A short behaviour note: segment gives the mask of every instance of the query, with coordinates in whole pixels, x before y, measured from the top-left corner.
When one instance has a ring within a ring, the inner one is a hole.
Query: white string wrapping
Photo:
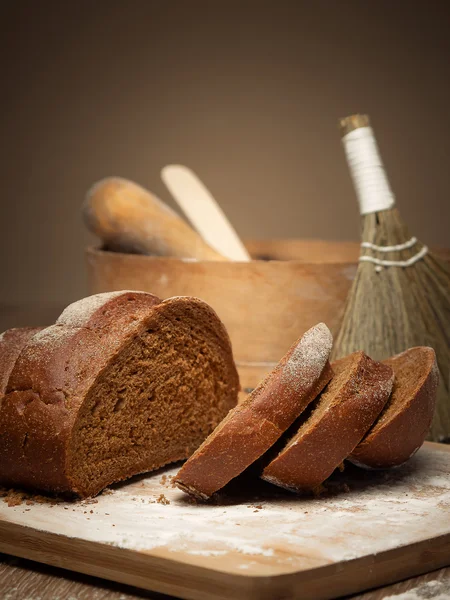
[[[361,215],[389,209],[395,205],[395,197],[390,187],[378,149],[372,128],[368,126],[358,128],[348,133],[342,138],[345,152],[351,175],[357,195]]]
[[[428,246],[424,246],[419,252],[408,259],[403,261],[385,260],[380,259],[369,256],[360,256],[359,261],[362,262],[369,262],[374,264],[380,267],[407,267],[411,266],[423,258],[427,254],[428,250]]]
[[[368,242],[362,242],[360,247],[371,249],[380,252],[384,252],[401,251],[410,248],[415,245],[418,241],[416,237],[412,237],[411,239],[404,243],[396,245],[390,246],[381,246]]]

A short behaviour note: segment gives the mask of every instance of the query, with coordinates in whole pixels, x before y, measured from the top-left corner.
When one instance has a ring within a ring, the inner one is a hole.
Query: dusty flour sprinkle
[[[72,327],[81,327],[85,325],[94,314],[110,301],[126,293],[132,293],[138,295],[151,295],[142,292],[124,290],[120,291],[102,293],[90,296],[82,299],[69,305],[62,313],[56,321],[57,324],[61,324],[68,325]]]
[[[51,348],[58,344],[62,344],[69,338],[73,336],[73,331],[69,328],[55,324],[44,329],[37,333],[33,338],[31,343],[28,348],[28,352],[33,354],[40,351],[40,346],[47,346]]]
[[[311,379],[318,377],[322,371],[329,357],[332,346],[332,336],[327,326],[322,322],[310,329],[302,336],[287,362],[283,371],[283,381],[290,382],[297,382],[301,386],[307,386],[311,384]]]

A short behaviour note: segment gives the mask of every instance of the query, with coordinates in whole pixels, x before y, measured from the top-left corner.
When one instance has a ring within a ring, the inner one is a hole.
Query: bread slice
[[[394,376],[391,367],[374,361],[362,352],[356,352],[331,364],[335,376],[313,405],[309,415],[294,425],[295,433],[289,432],[292,436],[274,459],[265,467],[261,476],[264,480],[292,491],[309,490],[317,488],[343,461],[353,450],[373,423],[387,402],[392,389]]]
[[[382,362],[393,369],[395,376],[393,391],[389,402],[373,426],[362,441],[348,459],[356,465],[378,469],[401,465],[416,452],[424,442],[433,418],[439,377],[435,353],[433,349],[428,347],[415,347]]]
[[[32,337],[43,328],[33,328],[29,327],[27,328],[14,328],[6,331],[0,335],[0,404],[1,402],[1,396],[4,394],[10,374],[19,355],[22,350]]]
[[[71,492],[83,497],[95,495],[107,485],[188,457],[237,402],[238,378],[227,332],[214,311],[204,302],[195,298],[179,297],[162,301],[151,294],[140,292],[116,292],[93,296],[70,305],[53,325],[34,335],[20,353],[12,370],[0,408],[0,484],[40,489],[53,492]]]
[[[184,465],[176,476],[175,483],[182,490],[200,499],[205,500],[242,472],[269,449],[330,380],[332,373],[328,360],[332,345],[332,336],[325,324],[321,323],[310,329],[294,344],[276,367],[255,389],[244,402],[232,410],[194,454]]]

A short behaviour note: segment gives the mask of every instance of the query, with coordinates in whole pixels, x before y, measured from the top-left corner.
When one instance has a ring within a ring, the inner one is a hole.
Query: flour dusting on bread
[[[283,381],[290,383],[299,387],[303,387],[307,379],[310,380],[321,373],[328,360],[332,347],[333,340],[331,332],[324,323],[320,323],[307,331],[303,336],[288,359],[284,368],[282,376]]]
[[[122,291],[108,292],[92,295],[77,301],[69,305],[61,314],[55,324],[62,324],[73,327],[83,327],[95,313],[112,300],[125,294],[132,294],[141,295],[143,294],[150,295],[144,292],[124,290]]]

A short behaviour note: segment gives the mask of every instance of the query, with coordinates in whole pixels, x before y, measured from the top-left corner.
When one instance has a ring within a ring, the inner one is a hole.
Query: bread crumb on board
[[[38,494],[31,493],[20,490],[0,488],[0,498],[10,507],[14,507],[22,505],[24,503],[28,506],[36,504],[49,504],[53,506],[65,500],[54,497],[49,497]]]
[[[256,504],[251,504],[246,506],[248,507],[246,508],[250,508],[255,509],[254,512],[258,512],[260,510],[264,508],[263,505],[259,504],[255,505]]]
[[[161,495],[157,498],[157,503],[161,504],[166,505],[170,504],[170,500],[163,494],[159,494]]]
[[[2,495],[5,503],[6,502],[8,506],[9,507],[13,507],[21,505],[24,501],[26,497],[26,494],[19,492],[14,491],[16,490],[10,490],[3,494]]]
[[[83,500],[82,499],[81,505],[83,506],[91,504],[95,504],[98,503],[98,499],[94,498],[88,498]]]
[[[176,477],[174,476],[163,475],[160,480],[160,484],[164,486],[165,487],[170,487],[174,488],[176,487],[175,482]]]

